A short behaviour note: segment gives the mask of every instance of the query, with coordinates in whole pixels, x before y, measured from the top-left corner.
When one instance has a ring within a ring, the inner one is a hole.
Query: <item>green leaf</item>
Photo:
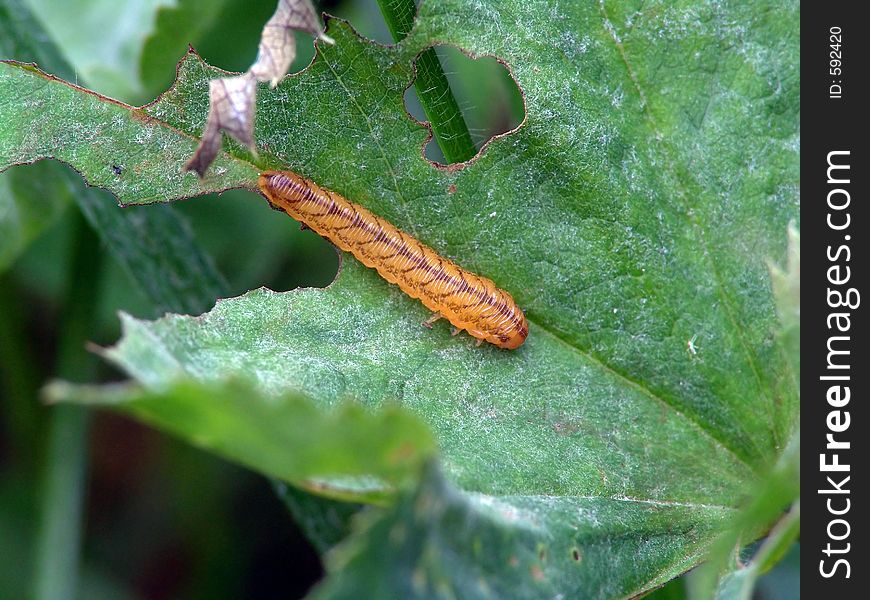
[[[715,597],[725,599],[749,599],[760,576],[771,568],[785,553],[800,531],[800,433],[797,429],[777,462],[744,503],[744,508],[717,542],[710,554],[709,562],[694,576],[695,598]],[[784,268],[769,263],[774,297],[780,322],[776,335],[791,366],[786,371],[795,378],[793,383],[799,386],[800,360],[800,233],[789,223],[787,263]],[[780,520],[748,565],[738,564],[733,558],[741,544],[753,539],[781,514],[793,502],[790,511]]]
[[[145,111],[69,85],[28,65],[0,61],[0,168],[44,158],[56,158],[73,166],[84,175],[89,184],[110,190],[124,203],[152,203],[239,187],[257,174],[248,163],[218,158],[211,177],[201,180],[190,174],[181,173],[175,166],[191,155],[196,147],[196,140],[149,117]]]
[[[785,516],[779,522],[760,548],[749,564],[733,571],[721,579],[715,594],[716,600],[751,600],[759,577],[765,573],[782,558],[798,537],[800,532],[800,507],[799,503]],[[706,595],[698,598],[710,597]]]
[[[196,245],[187,222],[168,205],[148,212],[119,211],[107,193],[94,189],[84,189],[79,178],[59,165],[46,163],[0,174],[0,180],[13,188],[0,199],[0,268],[42,230],[72,198],[119,263],[153,304],[156,314],[168,311],[199,313],[213,305],[214,300],[227,286],[209,258]],[[0,52],[30,60],[36,60],[57,72],[66,74],[72,71],[26,7],[17,0],[0,0]],[[119,161],[108,166],[112,176],[119,179],[124,176],[125,165]],[[24,125],[18,123],[20,133],[34,135],[29,119]],[[12,164],[0,162],[0,171]]]
[[[46,387],[46,398],[55,401],[61,399],[87,405],[108,406],[192,441],[199,446],[275,477],[338,498],[350,496],[371,501],[383,500],[384,494],[417,479],[424,462],[434,451],[434,442],[426,427],[419,419],[395,407],[372,414],[354,404],[346,404],[327,413],[297,392],[268,397],[240,380],[221,386],[179,380],[160,391],[150,391],[139,386],[117,385],[99,387],[75,386],[58,381]],[[346,488],[331,483],[346,481]]]
[[[753,479],[751,471],[701,430],[642,391],[630,388],[545,332],[528,341],[524,351],[512,353],[476,348],[469,341],[459,342],[444,330],[428,333],[419,326],[426,312],[356,263],[347,263],[338,281],[325,290],[302,290],[282,295],[262,290],[219,303],[213,311],[199,318],[171,316],[152,323],[124,317],[124,340],[104,355],[147,386],[158,388],[168,381],[191,377],[216,383],[232,373],[254,375],[265,392],[298,389],[328,406],[349,396],[373,407],[393,398],[424,416],[437,432],[449,475],[464,489],[482,494],[481,503],[498,502],[507,511],[532,511],[545,521],[537,535],[523,541],[522,549],[545,543],[549,553],[565,557],[576,549],[589,559],[565,572],[554,562],[546,584],[567,590],[578,584],[630,589],[659,584],[687,569],[701,556],[712,535],[731,514],[743,482]],[[214,433],[209,427],[196,423],[202,436]],[[464,528],[453,520],[452,534],[460,535]],[[657,445],[650,437],[650,422],[655,426]],[[263,465],[246,462],[263,472],[272,473]]]
[[[693,585],[695,598],[703,599],[712,597],[731,598],[749,598],[758,577],[773,566],[797,537],[800,529],[800,432],[797,431],[777,462],[752,490],[741,511],[734,517],[726,530],[713,545],[709,554],[709,561],[699,569],[695,575]],[[777,525],[748,565],[742,565],[736,560],[740,547],[755,539],[776,521]]]
[[[419,325],[428,313],[356,262],[346,262],[339,280],[324,290],[309,289],[279,294],[261,288],[240,298],[220,301],[212,311],[198,318],[170,315],[153,323],[123,316],[124,337],[116,347],[105,350],[103,355],[146,386],[159,387],[175,376],[218,382],[234,374],[254,376],[265,391],[299,390],[328,405],[348,396],[374,407],[395,399],[425,415],[439,435],[444,452],[463,487],[486,492],[568,494],[597,492],[633,496],[662,485],[650,462],[675,474],[661,500],[717,503],[738,493],[753,471],[699,427],[639,387],[630,384],[540,329],[521,352],[508,353],[451,337],[445,327],[430,333]],[[649,423],[668,444],[654,444],[649,440]],[[558,474],[564,464],[572,464],[571,473]],[[696,460],[684,461],[688,451]]]
[[[423,3],[413,32],[395,48],[368,43],[335,19],[328,26],[336,46],[318,47],[315,63],[271,92],[261,87],[257,110],[257,162],[237,144],[228,144],[202,187],[251,186],[260,168],[291,168],[367,207],[463,265],[490,277],[514,295],[532,323],[529,341],[515,353],[476,347],[466,338],[451,338],[445,326],[422,330],[427,311],[351,259],[330,288],[277,294],[262,289],[223,303],[199,319],[171,316],[151,323],[124,317],[125,338],[106,355],[148,389],[159,390],[182,377],[214,384],[230,376],[250,378],[268,396],[296,390],[325,408],[350,397],[372,409],[397,401],[426,420],[437,436],[447,482],[440,487],[428,476],[418,494],[433,494],[454,509],[428,512],[405,529],[439,537],[433,559],[422,549],[424,584],[443,585],[466,597],[484,596],[480,583],[573,596],[624,596],[642,593],[697,564],[786,445],[798,423],[797,375],[777,339],[778,325],[766,260],[784,264],[786,223],[798,219],[799,78],[798,5],[773,2],[731,5],[534,2],[465,3]],[[139,110],[111,105],[15,65],[0,68],[0,98],[29,91],[47,120],[47,146],[10,145],[0,158],[54,152],[130,204],[197,194],[199,184],[178,175],[205,120],[207,81],[220,73],[191,56],[180,65],[178,83],[156,103]],[[505,60],[524,93],[527,119],[515,133],[491,142],[479,158],[459,170],[434,169],[420,154],[428,132],[406,116],[402,100],[416,55],[436,41]],[[382,535],[373,524],[352,537],[346,562],[333,564],[333,572],[352,581],[358,565],[379,566],[368,552]],[[122,183],[101,178],[101,152],[108,148],[139,168]],[[472,532],[492,540],[493,560],[456,552],[474,552]],[[0,103],[0,124],[23,122],[19,103]],[[64,132],[96,128],[103,135],[86,143]],[[409,514],[403,498],[382,522]],[[407,567],[403,590],[414,592],[416,570]],[[517,550],[518,571],[498,547]],[[248,464],[263,471],[271,458],[253,457]]]
[[[325,553],[347,537],[351,532],[350,522],[353,516],[366,506],[361,504],[335,500],[276,481],[275,491],[284,503],[296,523],[319,552]]]
[[[698,541],[711,535],[727,508],[660,505],[614,498],[608,501],[599,498],[536,496],[494,498],[486,495],[458,493],[431,464],[418,491],[406,495],[387,513],[369,512],[358,518],[358,534],[329,553],[327,565],[331,576],[314,592],[313,598],[358,598],[361,589],[371,598],[535,598],[560,596],[613,598],[637,595],[652,585],[660,585],[689,567],[698,556],[683,555],[686,537]]]

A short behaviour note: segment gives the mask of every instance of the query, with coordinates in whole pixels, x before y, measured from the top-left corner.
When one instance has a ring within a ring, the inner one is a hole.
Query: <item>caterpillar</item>
[[[420,301],[435,314],[423,324],[428,327],[443,316],[455,327],[454,335],[463,329],[476,338],[506,349],[517,349],[528,336],[528,323],[522,311],[507,292],[500,289],[489,279],[464,270],[449,259],[439,256],[435,251],[365,208],[294,173],[285,171],[269,171],[259,175],[259,189],[273,207],[282,210],[343,250],[350,252],[367,267],[375,269],[388,282],[398,285],[403,292]]]

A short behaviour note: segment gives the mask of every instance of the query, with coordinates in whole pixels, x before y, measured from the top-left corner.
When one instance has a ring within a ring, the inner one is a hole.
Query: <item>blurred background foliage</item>
[[[124,418],[100,412],[90,424],[81,581],[76,598],[300,598],[323,573],[317,553],[299,531],[267,480]],[[38,401],[39,388],[60,373],[72,381],[109,381],[118,376],[107,365],[85,354],[77,341],[72,351],[62,348],[72,315],[66,315],[76,274],[75,255],[87,244],[99,245],[73,203],[48,203],[36,196],[31,205],[41,216],[27,225],[17,254],[0,256],[0,597],[21,598],[31,595],[47,438],[49,408]],[[209,63],[231,71],[245,70],[255,58],[260,30],[275,8],[275,0],[23,0],[75,72],[77,83],[134,105],[150,102],[173,81],[175,64],[190,43]],[[338,262],[334,248],[313,233],[300,231],[296,224],[251,193],[234,191],[175,204],[226,280],[229,297],[263,285],[275,290],[327,285],[335,275]],[[478,149],[492,135],[514,129],[523,119],[523,100],[508,71],[493,58],[470,59],[454,48],[438,47],[438,53]],[[93,325],[84,334],[89,342],[107,346],[119,337],[118,309],[140,317],[156,317],[155,309],[107,252],[96,252],[104,258],[86,263],[97,286],[89,290],[86,301]],[[393,42],[375,0],[340,0],[316,3],[320,9],[348,20],[361,35],[382,43]],[[797,549],[764,578],[757,592],[761,598],[797,598]],[[0,195],[13,193],[17,180],[35,176],[40,165],[18,167],[0,175]],[[300,34],[294,72],[307,66],[314,54],[310,37]],[[687,597],[685,577],[652,594],[661,600]],[[426,120],[412,88],[405,95],[409,113],[419,120]],[[431,160],[445,162],[436,142],[430,142],[424,151]],[[65,350],[86,358],[63,361]],[[150,211],[150,207],[130,207],[128,211]],[[0,56],[28,60],[34,57]]]

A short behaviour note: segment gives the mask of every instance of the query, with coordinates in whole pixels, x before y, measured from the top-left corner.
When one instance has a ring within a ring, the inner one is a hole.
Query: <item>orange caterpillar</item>
[[[270,171],[259,175],[259,188],[273,206],[284,211],[343,250],[350,252],[365,265],[376,269],[381,276],[410,296],[418,299],[436,314],[423,324],[430,327],[432,323],[443,316],[457,328],[454,333],[465,329],[473,336],[502,348],[515,349],[523,343],[528,333],[528,323],[523,313],[508,293],[497,288],[491,280],[464,270],[420,242],[364,208],[291,172]]]

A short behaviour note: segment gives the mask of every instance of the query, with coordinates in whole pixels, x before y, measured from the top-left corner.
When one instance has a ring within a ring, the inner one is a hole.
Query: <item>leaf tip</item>
[[[40,400],[47,405],[54,405],[60,403],[69,395],[72,385],[65,381],[59,380],[50,380],[40,391]]]

